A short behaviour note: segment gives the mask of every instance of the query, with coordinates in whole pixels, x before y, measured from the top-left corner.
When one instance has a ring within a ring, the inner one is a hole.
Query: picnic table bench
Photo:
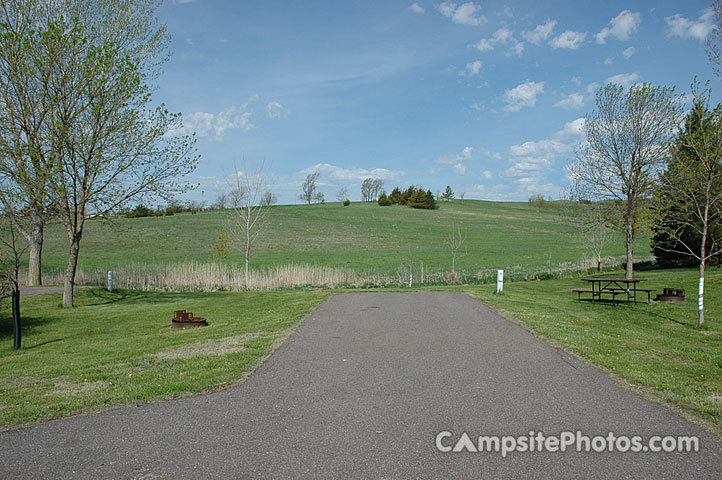
[[[651,293],[656,290],[638,288],[637,284],[648,280],[644,279],[601,278],[597,277],[581,279],[590,283],[592,288],[579,288],[571,290],[578,294],[578,301],[581,302],[583,294],[589,293],[592,297],[588,299],[593,303],[597,300],[601,301],[605,295],[611,297],[612,303],[616,305],[616,296],[625,295],[628,304],[632,301],[637,304],[637,292],[647,293],[648,297],[648,304],[651,300]]]

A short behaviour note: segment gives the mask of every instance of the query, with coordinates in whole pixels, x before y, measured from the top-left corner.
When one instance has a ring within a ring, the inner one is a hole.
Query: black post
[[[21,327],[20,304],[20,293],[18,289],[12,291],[12,309],[14,329],[14,349],[20,349],[21,345]]]

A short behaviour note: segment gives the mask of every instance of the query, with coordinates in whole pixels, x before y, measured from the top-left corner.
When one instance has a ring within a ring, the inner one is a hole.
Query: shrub
[[[447,284],[454,284],[459,283],[459,274],[456,272],[451,272],[447,274],[444,277]]]
[[[344,206],[349,206],[351,204],[350,200],[346,199],[343,203]]]
[[[381,206],[388,206],[393,205],[391,201],[387,196],[385,192],[384,192],[379,196],[378,203]]]

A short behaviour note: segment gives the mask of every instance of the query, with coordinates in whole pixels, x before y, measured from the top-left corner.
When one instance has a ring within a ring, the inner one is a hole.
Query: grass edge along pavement
[[[504,317],[521,325],[550,344],[610,373],[620,386],[630,389],[648,399],[664,405],[722,438],[722,316],[722,271],[716,268],[708,270],[705,295],[706,325],[696,329],[696,291],[698,270],[694,269],[662,270],[637,272],[638,278],[648,278],[644,288],[655,288],[660,294],[663,287],[683,288],[688,296],[685,303],[646,303],[630,304],[613,305],[577,301],[577,295],[570,290],[582,285],[580,278],[555,279],[540,281],[505,283],[503,295],[495,295],[493,286],[468,286],[460,289],[488,304]]]
[[[23,298],[24,336],[23,346],[18,352],[12,349],[12,320],[5,308],[0,314],[0,430],[68,416],[170,399],[191,394],[217,390],[239,384],[284,342],[305,318],[333,292],[326,290],[267,292],[166,293],[93,289],[76,293],[76,308],[70,309],[60,308],[60,294],[45,294]],[[209,327],[182,329],[170,329],[173,310],[185,309],[208,319]]]

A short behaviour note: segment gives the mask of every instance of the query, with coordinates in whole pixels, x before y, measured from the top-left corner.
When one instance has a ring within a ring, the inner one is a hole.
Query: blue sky
[[[219,193],[227,190],[235,165],[264,163],[272,175],[274,191],[280,203],[297,203],[302,181],[309,172],[320,171],[319,185],[327,200],[334,200],[338,189],[347,186],[352,200],[360,199],[360,184],[366,177],[382,178],[386,188],[418,184],[436,191],[448,185],[468,198],[491,200],[525,200],[537,192],[557,199],[568,185],[564,166],[573,157],[584,115],[594,109],[594,90],[608,81],[627,85],[637,82],[674,86],[681,95],[687,93],[695,75],[711,82],[714,100],[722,91],[708,61],[703,43],[715,23],[707,2],[527,1],[487,2],[301,1],[167,0],[157,13],[172,35],[172,57],[159,80],[156,100],[183,114],[185,132],[196,131],[201,162],[190,180],[200,185],[190,198],[212,202]]]

